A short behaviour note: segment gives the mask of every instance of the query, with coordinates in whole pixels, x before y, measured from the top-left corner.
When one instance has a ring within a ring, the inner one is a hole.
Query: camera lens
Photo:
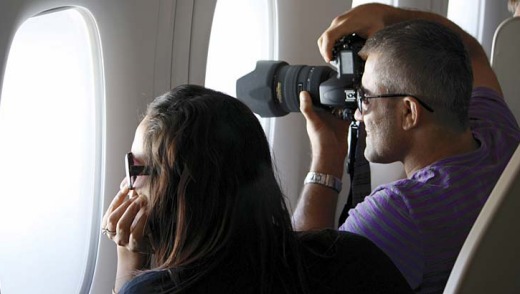
[[[285,115],[290,112],[299,112],[299,93],[303,90],[310,92],[314,106],[321,106],[319,95],[319,87],[322,82],[336,75],[336,73],[331,67],[324,66],[289,65],[285,62],[281,61],[258,61],[254,71],[244,76],[237,81],[237,97],[252,109],[256,113],[263,117],[276,117]]]
[[[290,65],[283,61],[258,61],[255,70],[237,80],[237,98],[249,106],[252,111],[263,117],[276,117],[299,111],[299,93],[304,90],[310,93],[313,105],[324,109],[336,111],[338,109],[350,119],[357,107],[356,97],[358,89],[361,85],[361,80],[364,69],[364,62],[357,53],[361,50],[365,40],[356,34],[352,34],[342,37],[334,46],[335,65],[338,69],[338,72],[327,66]]]
[[[319,97],[319,87],[322,82],[328,79],[335,74],[329,67],[294,65],[288,65],[280,68],[279,75],[275,77],[276,89],[281,89],[281,93],[277,92],[277,98],[279,98],[280,106],[287,112],[299,112],[299,93],[304,90],[310,92],[312,99],[313,105],[317,106],[321,105]]]

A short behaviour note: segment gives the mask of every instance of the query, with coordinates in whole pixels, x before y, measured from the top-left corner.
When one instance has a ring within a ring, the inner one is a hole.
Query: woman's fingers
[[[103,217],[101,228],[103,234],[116,243],[119,247],[123,247],[132,252],[147,253],[152,252],[148,236],[146,234],[148,214],[147,213],[147,201],[146,197],[140,196],[133,191],[132,194],[128,188],[128,179],[124,178],[120,185],[120,190],[114,198],[107,209]]]
[[[120,207],[122,203],[124,203],[125,199],[128,194],[128,190],[126,187],[125,189],[121,189],[118,193],[114,198],[104,214],[101,226],[102,230],[107,230],[114,231],[116,227],[113,227],[109,228],[108,225],[109,219],[112,213]]]
[[[116,234],[114,238],[113,237],[114,242],[120,246],[127,246],[129,241],[129,237],[131,233],[131,227],[134,220],[140,209],[140,204],[137,200],[138,197],[133,197],[128,200],[115,211],[112,215],[114,222],[117,218],[116,227]],[[113,225],[109,224],[110,228]]]
[[[146,204],[147,203],[141,204],[140,209],[135,218],[131,226],[129,240],[127,248],[130,250],[135,252],[148,253],[152,252],[149,239],[146,231],[147,227],[148,215]]]
[[[119,246],[124,247],[133,252],[147,253],[151,252],[150,243],[146,233],[148,215],[147,204],[147,199],[142,196],[136,196],[129,198],[125,198],[128,194],[128,189],[123,189],[114,199],[104,215],[102,229],[105,235]]]

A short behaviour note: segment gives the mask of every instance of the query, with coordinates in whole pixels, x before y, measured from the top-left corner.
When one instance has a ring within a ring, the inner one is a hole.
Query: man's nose
[[[356,109],[354,116],[354,118],[358,121],[363,121],[363,116],[360,111],[359,109]]]

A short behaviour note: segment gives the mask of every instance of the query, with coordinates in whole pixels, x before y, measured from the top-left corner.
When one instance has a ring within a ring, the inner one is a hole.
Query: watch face
[[[314,172],[309,172],[304,182],[304,184],[313,183],[322,185],[332,189],[339,193],[340,192],[342,187],[342,183],[340,179],[337,178],[332,175]]]
[[[325,180],[323,176],[321,175],[323,174],[313,173],[311,179],[314,181],[321,183],[325,183]]]

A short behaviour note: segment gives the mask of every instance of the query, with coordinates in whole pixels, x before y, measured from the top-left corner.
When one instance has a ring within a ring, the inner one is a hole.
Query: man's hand
[[[302,91],[300,94],[300,109],[306,120],[306,124],[307,130],[311,144],[313,163],[311,167],[311,171],[316,171],[331,174],[339,178],[343,176],[343,162],[348,150],[348,142],[347,142],[349,122],[336,118],[332,114],[325,112],[315,112],[312,105],[312,101],[308,92]]]
[[[335,18],[329,27],[322,34],[318,40],[318,46],[321,54],[326,62],[330,62],[332,58],[332,49],[336,41],[340,39],[341,37],[355,33],[366,39],[379,30],[392,23],[394,19],[394,15],[400,13],[395,7],[379,4],[367,4],[358,6]]]
[[[312,151],[312,162],[309,170],[322,173],[330,174],[338,178],[342,178],[344,166],[344,160],[348,150],[348,146],[347,142],[349,122],[337,118],[330,113],[324,112],[315,112],[312,106],[312,101],[308,92],[300,92],[300,109],[307,121],[307,131],[310,139]],[[300,200],[293,215],[293,222],[295,230],[299,231],[332,228],[335,223],[335,215],[338,193],[332,189],[318,184],[305,184]]]

